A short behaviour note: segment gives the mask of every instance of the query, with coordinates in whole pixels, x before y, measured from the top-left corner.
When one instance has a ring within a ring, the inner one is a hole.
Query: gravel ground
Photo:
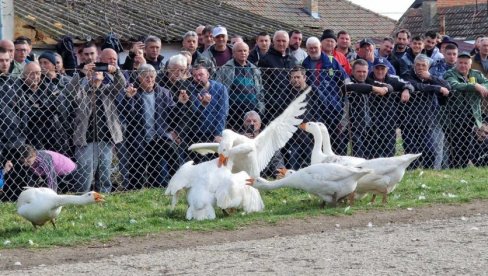
[[[317,233],[232,242],[225,242],[213,245],[156,250],[152,252],[117,256],[111,255],[105,258],[71,263],[40,265],[24,268],[19,266],[14,270],[0,272],[1,275],[91,275],[178,275],[183,274],[216,275],[259,275],[263,274],[280,275],[322,275],[326,273],[336,275],[486,275],[488,268],[488,214],[473,214],[467,217],[455,217],[407,223],[386,223],[380,226],[370,223],[349,228],[336,224],[332,227]]]

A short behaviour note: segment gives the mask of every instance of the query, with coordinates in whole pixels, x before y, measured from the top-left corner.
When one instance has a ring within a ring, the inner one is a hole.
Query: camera
[[[250,124],[250,125],[246,127],[245,133],[254,134],[255,128],[253,124]]]
[[[108,72],[108,63],[96,62],[95,65],[95,71],[98,72]]]

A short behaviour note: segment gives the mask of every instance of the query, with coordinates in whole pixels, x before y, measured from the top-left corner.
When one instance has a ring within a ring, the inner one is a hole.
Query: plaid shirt
[[[57,191],[57,175],[54,167],[53,160],[50,154],[42,150],[38,150],[36,158],[31,168],[36,174],[42,176],[46,176],[46,180],[49,188],[54,189],[52,190]]]

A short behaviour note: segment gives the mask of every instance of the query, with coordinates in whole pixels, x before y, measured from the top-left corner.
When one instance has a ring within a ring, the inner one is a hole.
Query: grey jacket
[[[229,90],[229,94],[231,93],[230,89],[235,77],[235,70],[236,66],[235,61],[233,58],[225,64],[216,72],[215,80],[222,83]],[[256,95],[258,102],[258,110],[262,115],[264,111],[264,103],[263,99],[264,95],[263,94],[261,73],[260,69],[250,62],[249,63],[253,71],[253,77],[255,85]]]
[[[112,141],[115,144],[122,142],[123,138],[119,119],[119,115],[116,106],[116,98],[118,94],[125,86],[125,78],[119,69],[114,75],[113,83],[103,84],[95,91],[101,93],[97,95],[93,94],[94,90],[90,86],[88,80],[85,78],[80,78],[79,74],[75,74],[67,87],[68,91],[74,99],[76,104],[75,113],[75,128],[73,138],[73,142],[75,146],[87,146],[86,135],[89,125],[89,120],[93,110],[92,105],[95,96],[101,96],[103,104],[108,127],[111,135]]]

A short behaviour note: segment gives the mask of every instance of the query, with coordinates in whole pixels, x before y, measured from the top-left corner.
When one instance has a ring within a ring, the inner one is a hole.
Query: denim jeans
[[[86,192],[90,191],[92,183],[94,179],[94,174],[98,171],[98,178],[95,184],[95,190],[103,193],[107,193],[111,192],[112,184],[110,178],[111,174],[112,152],[113,144],[110,142],[94,142],[86,144],[86,146],[76,146],[75,155],[78,167],[76,173],[75,179],[77,182],[78,192]]]

